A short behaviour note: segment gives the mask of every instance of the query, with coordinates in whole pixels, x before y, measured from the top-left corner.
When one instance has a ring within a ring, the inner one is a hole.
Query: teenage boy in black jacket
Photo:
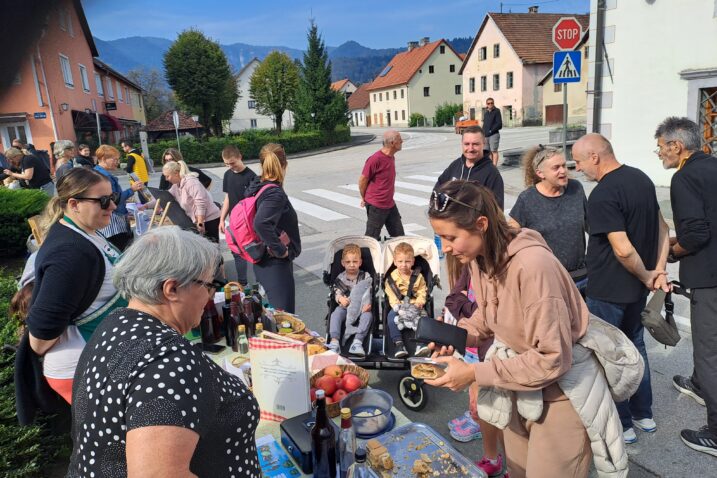
[[[463,154],[449,165],[439,177],[434,189],[438,189],[444,183],[453,180],[470,180],[475,181],[491,190],[494,194],[500,207],[504,207],[504,183],[500,173],[491,160],[490,152],[485,149],[485,138],[482,127],[473,126],[465,129],[461,137]]]
[[[707,408],[707,426],[696,430],[683,429],[680,434],[682,440],[688,447],[717,457],[717,238],[717,162],[717,158],[701,152],[700,127],[688,118],[668,117],[658,127],[655,134],[658,147],[655,151],[661,160],[665,169],[678,169],[672,178],[670,192],[676,235],[670,241],[670,261],[680,261],[680,282],[690,290],[694,370],[691,377],[676,375],[673,379],[673,385],[682,393],[693,398]]]

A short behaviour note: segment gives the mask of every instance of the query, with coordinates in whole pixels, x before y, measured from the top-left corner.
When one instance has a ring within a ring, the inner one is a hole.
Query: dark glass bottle
[[[240,310],[238,304],[235,302],[231,302],[230,307],[230,313],[229,322],[227,330],[227,345],[230,345],[233,351],[238,352],[238,345],[237,341],[238,335],[238,327],[241,323],[240,318]]]
[[[326,406],[325,394],[323,390],[319,389],[316,393],[316,420],[311,432],[313,476],[316,478],[337,478],[337,459],[336,440],[335,433],[327,413]]]
[[[200,321],[201,339],[202,343],[209,344],[213,344],[219,340],[219,331],[215,329],[215,322],[209,306],[214,309],[215,314],[217,312],[213,300],[206,304],[202,313],[201,323]]]
[[[223,330],[226,341],[226,345],[230,347],[234,347],[234,340],[235,334],[232,328],[232,304],[233,306],[231,289],[229,287],[225,287],[224,291],[225,297],[225,301],[222,306],[223,326]]]
[[[253,337],[255,334],[255,326],[256,322],[253,307],[252,300],[250,297],[246,297],[242,303],[244,324],[246,325],[247,335],[249,337]]]

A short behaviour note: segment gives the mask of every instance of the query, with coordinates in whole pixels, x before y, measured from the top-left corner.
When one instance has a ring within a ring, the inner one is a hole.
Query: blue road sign
[[[555,51],[553,57],[553,82],[556,84],[580,82],[581,78],[581,51]]]
[[[33,116],[34,116],[34,119],[45,119],[47,116],[46,112],[35,112]]]

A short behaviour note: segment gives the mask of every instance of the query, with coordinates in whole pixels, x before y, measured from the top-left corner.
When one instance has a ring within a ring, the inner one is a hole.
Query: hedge
[[[66,460],[69,455],[71,444],[70,436],[66,431],[66,424],[60,426],[57,417],[40,417],[34,426],[19,427],[16,415],[13,375],[14,367],[14,352],[3,351],[0,355],[0,476],[20,478],[47,476],[48,470],[60,459]],[[8,308],[10,300],[16,289],[15,278],[5,270],[0,269],[0,346],[6,344],[15,345],[19,339],[17,335],[19,323],[15,318],[8,317]]]
[[[26,240],[30,233],[30,229],[26,219],[41,213],[50,198],[43,191],[36,189],[28,189],[12,190],[0,187],[0,257],[12,257],[24,254],[26,250]]]
[[[350,141],[350,129],[346,127],[339,127],[333,132],[312,131],[302,132],[285,131],[279,136],[272,134],[266,130],[249,130],[238,135],[222,137],[214,137],[204,141],[199,141],[192,137],[180,138],[182,155],[187,163],[210,163],[222,161],[221,153],[224,147],[231,144],[236,145],[242,152],[245,159],[257,158],[261,147],[267,143],[273,142],[282,144],[285,150],[289,154],[310,150]],[[159,142],[148,145],[150,155],[158,165],[161,161],[161,156],[165,149],[177,147],[177,140],[164,140]]]

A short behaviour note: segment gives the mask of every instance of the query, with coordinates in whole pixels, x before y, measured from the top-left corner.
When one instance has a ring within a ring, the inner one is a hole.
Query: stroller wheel
[[[405,375],[400,379],[398,386],[398,394],[401,400],[406,407],[413,411],[420,411],[425,407],[428,401],[428,396],[427,392],[424,388],[422,380],[418,380],[410,375]]]

